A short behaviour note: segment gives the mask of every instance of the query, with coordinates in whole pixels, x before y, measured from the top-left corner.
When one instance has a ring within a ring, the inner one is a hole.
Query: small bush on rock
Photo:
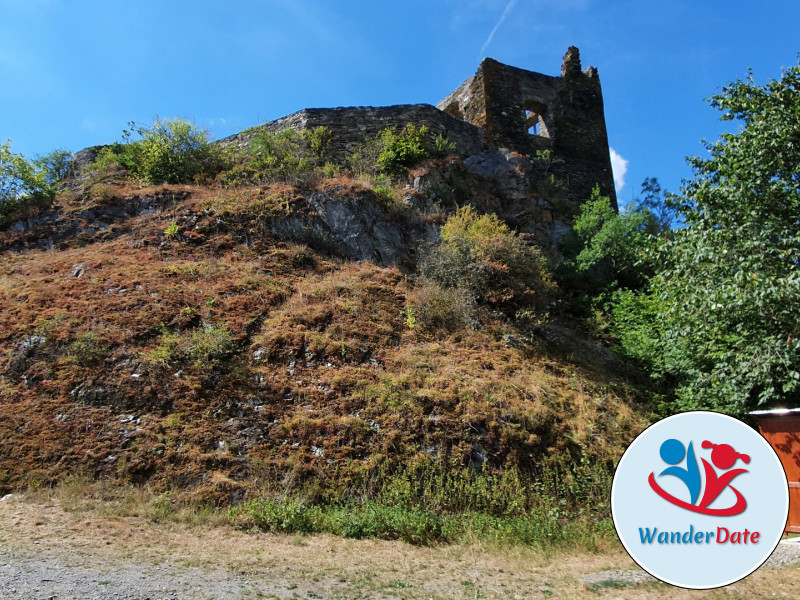
[[[400,132],[393,128],[384,129],[377,136],[366,138],[348,158],[348,163],[352,172],[358,176],[372,178],[389,175],[398,176],[428,158],[445,156],[455,153],[457,149],[456,144],[440,134],[433,138],[427,126],[418,127],[409,123]]]
[[[454,288],[469,292],[476,301],[512,316],[520,308],[532,307],[542,308],[555,292],[555,287],[540,251],[514,232],[495,215],[479,215],[470,205],[457,210],[442,226],[440,244],[429,252],[420,263],[420,272],[426,278],[446,288]]]

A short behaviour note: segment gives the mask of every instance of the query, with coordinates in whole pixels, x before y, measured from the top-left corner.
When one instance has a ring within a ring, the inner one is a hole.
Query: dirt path
[[[592,598],[676,598],[699,597],[734,598],[796,598],[798,564],[763,568],[740,583],[712,592],[694,592],[672,588],[640,576],[631,560],[621,550],[602,555],[566,554],[547,555],[520,548],[488,549],[478,546],[455,545],[431,548],[419,548],[396,542],[346,540],[329,536],[295,537],[238,532],[228,527],[194,527],[172,524],[157,524],[143,519],[90,517],[62,510],[56,503],[39,503],[13,498],[0,502],[0,598],[31,599],[116,599],[341,598],[453,599]],[[602,575],[603,571],[624,571],[618,578]],[[800,561],[800,545],[795,555],[788,555],[788,562]]]

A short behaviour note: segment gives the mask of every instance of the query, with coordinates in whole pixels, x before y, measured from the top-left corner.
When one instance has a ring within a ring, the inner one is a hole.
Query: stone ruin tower
[[[507,148],[532,157],[539,150],[550,150],[553,160],[553,171],[567,183],[569,199],[577,205],[588,199],[594,186],[598,184],[602,194],[610,197],[616,209],[616,197],[611,166],[601,87],[596,68],[592,67],[582,70],[578,48],[570,47],[564,56],[560,76],[550,76],[509,66],[488,58],[482,61],[475,75],[463,82],[457,89],[438,104],[437,108],[458,120],[472,124],[482,131],[484,148],[488,149]]]
[[[570,47],[564,56],[560,76],[551,76],[506,65],[492,59],[483,60],[474,76],[468,79],[435,107],[429,104],[418,104],[372,107],[308,108],[220,141],[223,146],[245,146],[258,130],[279,131],[287,128],[300,130],[323,126],[332,132],[330,154],[333,161],[344,162],[365,138],[377,135],[385,128],[401,129],[409,124],[428,127],[431,134],[447,137],[467,157],[504,148],[535,159],[538,150],[550,150],[552,160],[549,172],[565,183],[568,206],[565,213],[557,216],[568,220],[577,213],[579,205],[589,199],[594,186],[598,184],[602,194],[610,197],[616,209],[616,197],[611,167],[601,88],[597,70],[593,67],[582,70],[578,48]]]

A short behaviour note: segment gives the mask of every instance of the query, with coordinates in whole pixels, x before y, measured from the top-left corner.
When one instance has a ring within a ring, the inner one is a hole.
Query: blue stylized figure
[[[685,450],[683,443],[676,439],[668,439],[661,444],[660,451],[660,456],[667,464],[676,465],[682,461],[685,454],[686,458],[686,468],[675,466],[671,466],[661,472],[659,476],[668,475],[673,475],[681,479],[687,487],[690,493],[690,503],[694,505],[700,493],[701,483],[700,472],[691,441],[688,447],[688,451]]]

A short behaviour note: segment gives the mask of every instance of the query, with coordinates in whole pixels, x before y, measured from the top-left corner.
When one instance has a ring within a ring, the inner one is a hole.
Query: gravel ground
[[[0,598],[18,599],[97,600],[103,599],[134,600],[213,599],[224,598],[257,597],[274,593],[262,582],[254,582],[226,571],[172,565],[158,566],[142,564],[132,565],[125,568],[71,565],[57,559],[47,559],[28,557],[6,550],[0,550]]]
[[[630,570],[622,570],[606,571],[585,575],[580,578],[583,583],[589,586],[606,586],[610,584],[627,585],[636,585],[658,581],[646,572],[640,569],[632,569]],[[782,541],[767,561],[761,568],[779,568],[800,563],[800,538],[795,538],[791,541]]]
[[[285,587],[271,586],[270,582],[223,570],[177,565],[130,564],[123,568],[119,567],[73,564],[59,558],[27,555],[23,552],[0,550],[0,598],[49,600],[184,600],[250,598],[279,598],[306,597],[303,590],[287,591]],[[634,586],[657,581],[644,571],[631,569],[599,572],[581,576],[581,582],[588,587]],[[800,563],[800,543],[781,543],[764,567],[778,568]]]

